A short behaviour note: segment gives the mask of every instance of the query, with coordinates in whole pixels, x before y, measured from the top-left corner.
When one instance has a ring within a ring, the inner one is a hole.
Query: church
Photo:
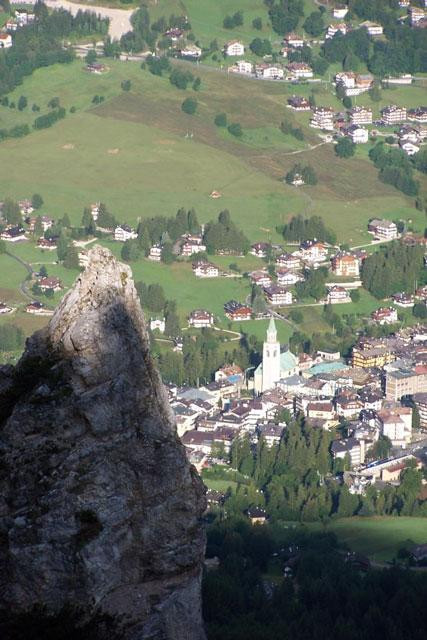
[[[295,355],[288,350],[280,353],[280,344],[277,339],[277,332],[273,316],[271,317],[267,332],[266,339],[263,344],[263,355],[262,362],[257,368],[254,373],[254,387],[255,393],[259,394],[269,389],[274,388],[279,380],[299,373],[298,361]]]

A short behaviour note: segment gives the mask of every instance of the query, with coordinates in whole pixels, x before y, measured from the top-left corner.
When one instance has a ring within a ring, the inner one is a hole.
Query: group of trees
[[[280,127],[281,132],[286,135],[291,135],[297,139],[301,141],[304,140],[304,134],[302,128],[298,127],[294,127],[292,123],[286,120],[281,122]]]
[[[175,86],[180,89],[185,90],[190,83],[192,84],[192,88],[197,91],[200,87],[201,81],[199,77],[195,78],[191,72],[187,70],[183,70],[178,68],[174,68],[171,73],[169,77],[170,82]]]
[[[325,267],[319,267],[321,268],[305,270],[304,275],[304,281],[296,283],[296,291],[299,299],[312,298],[316,300],[322,300],[326,295],[326,282],[328,278],[328,269]]]
[[[21,83],[24,77],[31,74],[37,68],[57,63],[70,63],[74,57],[73,49],[63,49],[63,37],[68,37],[75,33],[87,36],[108,33],[109,19],[102,18],[94,12],[86,11],[80,11],[73,17],[71,13],[63,9],[54,10],[49,13],[47,7],[42,2],[38,2],[33,9],[37,19],[14,33],[14,46],[0,51],[0,95],[10,92]]]
[[[172,42],[171,38],[166,35],[167,30],[171,28],[177,28],[187,33],[187,39],[192,39],[191,25],[186,16],[182,15],[178,16],[171,14],[169,17],[161,16],[152,23],[148,9],[145,5],[141,5],[132,15],[131,22],[133,29],[122,36],[120,40],[120,48],[128,52],[138,52],[146,49],[151,50],[160,49],[165,51],[171,46]],[[109,43],[109,52],[112,56],[116,54],[114,43]]]
[[[280,35],[282,35],[294,31],[298,25],[299,19],[304,16],[304,4],[303,0],[287,0],[283,2],[279,2],[275,0],[263,0],[269,9],[268,12],[271,22],[273,30]]]
[[[335,535],[330,532],[314,533],[292,528],[251,527],[242,516],[211,523],[207,531],[207,557],[219,557],[219,570],[206,572],[203,581],[203,614],[209,640],[273,640],[285,638],[304,640],[322,637],[331,640],[371,640],[376,637],[412,638],[420,640],[426,635],[427,625],[422,606],[427,596],[427,577],[425,573],[392,568],[364,572],[348,563]],[[268,580],[267,591],[265,574],[273,555],[276,559],[276,566],[281,569],[292,557],[292,578],[277,581]]]
[[[290,221],[282,227],[278,227],[278,231],[282,234],[284,239],[289,242],[301,242],[305,240],[311,240],[315,239],[332,244],[336,244],[336,237],[335,233],[324,225],[323,219],[319,216],[314,215],[309,218],[305,218],[301,215],[297,215],[292,217]]]
[[[381,299],[402,291],[414,292],[417,283],[422,281],[424,251],[421,246],[410,247],[397,242],[393,242],[383,247],[378,251],[368,256],[363,263],[361,275],[364,287],[377,298]]]
[[[236,27],[244,25],[243,24],[243,15],[242,11],[237,11],[232,15],[228,15],[224,18],[223,23],[223,27],[227,29],[232,29]]]
[[[220,212],[217,222],[210,221],[206,226],[204,239],[207,247],[208,253],[215,253],[219,251],[240,254],[245,254],[249,251],[250,244],[248,239],[242,231],[238,229],[232,221],[228,209]]]
[[[285,180],[287,184],[292,184],[296,177],[301,177],[305,184],[310,185],[316,185],[318,181],[315,171],[311,165],[306,165],[304,166],[298,163],[293,166],[293,168],[285,175]],[[316,235],[311,237],[317,237]]]
[[[409,196],[417,196],[419,191],[419,182],[413,178],[413,165],[422,170],[423,165],[422,156],[417,160],[412,161],[403,150],[400,149],[387,147],[382,141],[369,151],[369,156],[375,165],[379,170],[379,178],[382,182],[393,185],[404,193]]]

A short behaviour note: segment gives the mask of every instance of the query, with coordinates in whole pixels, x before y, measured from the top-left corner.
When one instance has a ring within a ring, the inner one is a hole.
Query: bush
[[[18,110],[20,111],[24,110],[27,106],[28,102],[27,98],[24,96],[20,96],[19,100],[18,101]]]
[[[171,84],[182,90],[185,90],[190,82],[192,82],[194,78],[191,72],[187,71],[182,71],[179,69],[175,69],[171,72],[169,80],[170,80]]]
[[[216,126],[221,127],[226,127],[227,125],[227,117],[226,113],[220,113],[215,116],[214,122]]]
[[[243,13],[240,11],[235,12],[232,16],[227,15],[224,19],[223,23],[223,27],[227,29],[233,29],[234,27],[243,25]]]
[[[259,16],[252,21],[252,27],[257,30],[262,30],[262,20]]]
[[[43,205],[44,202],[42,197],[40,194],[34,193],[31,200],[32,207],[35,209],[40,209]]]
[[[338,157],[343,158],[348,158],[352,157],[355,153],[356,148],[356,144],[352,142],[349,138],[344,137],[340,139],[335,147],[335,152]]]
[[[183,102],[181,106],[182,111],[190,115],[196,114],[195,113],[197,109],[197,100],[193,98],[188,98],[183,101]]]
[[[243,131],[241,125],[238,123],[231,123],[227,128],[228,132],[232,135],[236,137],[240,137],[243,135]]]
[[[298,324],[302,323],[303,319],[303,315],[301,311],[297,310],[292,310],[289,315],[290,319],[294,322]]]
[[[131,87],[131,81],[129,80],[125,80],[121,82],[121,87],[123,91],[130,91]]]

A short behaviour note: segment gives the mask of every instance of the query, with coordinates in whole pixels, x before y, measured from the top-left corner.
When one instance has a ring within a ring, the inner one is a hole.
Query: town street
[[[125,10],[91,5],[79,4],[65,0],[45,0],[45,3],[52,8],[63,8],[69,11],[74,15],[80,10],[85,11],[92,11],[104,17],[108,17],[110,20],[109,33],[112,39],[119,39],[124,34],[132,30],[130,19],[134,9]]]

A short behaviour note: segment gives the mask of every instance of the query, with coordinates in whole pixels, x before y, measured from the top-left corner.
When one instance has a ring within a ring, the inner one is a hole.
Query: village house
[[[352,302],[350,296],[347,290],[340,286],[333,286],[328,288],[327,299],[327,304],[336,304]]]
[[[289,287],[294,285],[299,281],[303,280],[303,277],[294,271],[287,269],[283,269],[281,268],[276,270],[277,282],[280,286]]]
[[[303,38],[295,33],[293,32],[286,35],[283,42],[289,47],[297,48],[302,47],[303,47],[305,43]]]
[[[216,371],[214,376],[215,382],[221,382],[229,380],[234,383],[239,382],[243,382],[244,376],[242,369],[238,365],[234,364],[227,364],[222,367]]]
[[[333,121],[335,112],[333,108],[327,107],[316,107],[313,112],[312,117],[310,121],[310,126],[315,128],[332,131],[334,130],[334,123]]]
[[[214,322],[214,315],[210,312],[206,310],[202,309],[196,309],[190,313],[188,320],[189,327],[200,328],[209,327],[213,326]]]
[[[10,313],[15,310],[11,307],[10,307],[3,302],[0,302],[0,313],[1,315]]]
[[[297,79],[304,78],[313,78],[313,73],[312,69],[307,63],[303,62],[291,62],[286,67],[290,74]]]
[[[105,72],[107,67],[103,64],[98,62],[93,62],[95,63],[87,64],[86,66],[86,70],[90,73],[97,74],[101,74]]]
[[[122,242],[132,239],[137,239],[138,235],[129,225],[123,224],[116,227],[114,231],[114,240]]]
[[[327,29],[327,31],[325,37],[327,39],[333,38],[337,33],[341,33],[342,35],[346,35],[347,33],[348,28],[346,23],[344,22],[339,22],[341,23],[330,24]]]
[[[306,409],[306,414],[308,418],[316,418],[324,420],[333,420],[335,416],[335,411],[332,402],[323,400],[315,401],[313,400],[307,404]]]
[[[398,233],[396,224],[391,221],[383,219],[372,219],[368,224],[368,232],[373,234],[375,239],[384,240],[390,240],[394,239],[398,237]]]
[[[231,66],[228,69],[229,72],[244,74],[248,75],[252,74],[253,70],[253,66],[252,62],[247,61],[243,60],[238,60],[240,61],[237,61]]]
[[[49,239],[42,237],[40,237],[37,242],[37,247],[44,250],[55,250],[57,247],[57,239],[55,238],[49,238]]]
[[[258,439],[262,438],[266,445],[270,448],[274,446],[279,444],[283,433],[284,427],[282,425],[269,422],[264,424],[258,424],[256,428]]]
[[[292,293],[283,286],[277,285],[272,285],[263,289],[267,299],[270,304],[279,306],[282,305],[291,305],[293,300]]]
[[[331,445],[331,453],[334,459],[340,459],[345,460],[346,456],[350,458],[351,467],[355,467],[364,463],[365,459],[365,444],[364,440],[359,440],[350,436],[350,438],[333,441]]]
[[[346,395],[338,396],[335,400],[336,413],[341,416],[347,419],[353,418],[358,416],[363,406],[359,399],[356,397],[348,397]]]
[[[254,244],[251,246],[250,254],[260,258],[265,258],[267,255],[267,250],[268,252],[271,248],[271,244],[269,243],[263,242],[259,242]]]
[[[372,22],[368,20],[366,20],[359,25],[359,28],[365,28],[370,36],[381,36],[383,33],[383,28],[380,24]]]
[[[25,236],[25,232],[23,228],[19,226],[11,226],[3,230],[0,234],[0,239],[10,242],[19,242],[27,240],[27,237]]]
[[[331,269],[334,274],[339,277],[359,277],[359,261],[355,255],[349,253],[341,252],[332,257],[331,262]]]
[[[163,35],[167,38],[168,38],[173,41],[171,42],[176,42],[182,38],[184,34],[183,30],[179,28],[175,27],[172,27],[165,31]]]
[[[419,146],[408,141],[400,140],[399,141],[399,145],[402,150],[409,156],[411,156],[419,152],[420,151],[420,147]]]
[[[179,53],[182,58],[192,59],[196,59],[196,60],[200,58],[202,54],[202,49],[196,45],[194,44],[187,44],[186,46],[181,49]]]
[[[165,331],[165,318],[163,317],[161,318],[151,318],[150,321],[150,330],[153,331],[157,330],[158,331],[163,334]]]
[[[160,262],[161,260],[162,252],[162,248],[160,244],[155,244],[150,248],[150,252],[149,253],[148,258],[153,261]]]
[[[60,279],[56,277],[42,277],[37,280],[37,283],[41,290],[44,292],[49,289],[51,289],[56,292],[62,290],[62,284]]]
[[[231,300],[224,305],[225,314],[228,319],[232,321],[243,321],[250,320],[252,315],[252,309],[246,305],[239,303],[234,300]]]
[[[264,525],[266,522],[268,517],[266,513],[265,509],[258,506],[251,506],[247,511],[247,515],[252,525]]]
[[[410,6],[410,0],[399,0],[398,5],[399,3],[399,7],[404,8],[406,8]]]
[[[90,208],[92,217],[95,222],[97,221],[99,214],[100,204],[102,203],[98,202],[97,203],[91,204]]]
[[[267,271],[259,270],[255,270],[257,271],[252,271],[249,275],[252,283],[261,287],[269,287],[272,283],[272,279]]]
[[[427,123],[427,107],[423,106],[420,107],[407,110],[407,119],[418,123]]]
[[[395,305],[404,308],[411,308],[414,306],[415,300],[414,296],[410,294],[404,292],[400,292],[393,295],[392,297]]]
[[[355,124],[359,125],[364,124],[372,124],[373,119],[372,110],[371,108],[359,106],[355,106],[349,111],[349,115],[351,124]]]
[[[376,310],[371,313],[371,318],[373,322],[380,325],[391,324],[398,322],[397,310],[392,307],[386,308],[380,308]]]
[[[15,18],[11,18],[13,19],[9,19],[4,25],[4,28],[9,32],[14,32],[17,30],[18,26],[18,24]]]
[[[301,262],[300,258],[296,255],[288,253],[284,253],[279,255],[276,259],[275,263],[277,267],[282,267],[286,269],[293,270],[298,270],[301,266]]]
[[[192,263],[192,268],[193,272],[196,277],[205,278],[213,278],[219,276],[219,270],[217,266],[207,261],[201,260]]]
[[[349,71],[347,72],[341,72],[335,75],[336,86],[340,85],[344,87],[346,96],[356,96],[368,91],[371,88],[374,78],[373,74],[360,74]]]
[[[297,96],[295,95],[288,99],[288,107],[297,111],[310,111],[311,107],[310,106],[309,100],[301,96]]]
[[[236,40],[232,40],[225,44],[224,51],[227,56],[240,56],[244,55],[245,48],[243,44],[240,41]]]
[[[12,36],[8,33],[0,32],[0,49],[4,49],[12,47],[13,43]]]
[[[424,10],[420,8],[415,6],[411,6],[408,10],[410,22],[411,26],[415,26],[419,22],[424,19],[426,14]]]
[[[407,117],[407,111],[406,107],[401,107],[394,105],[390,105],[381,109],[381,116],[384,123],[388,125],[392,126],[400,122],[406,121]]]
[[[369,134],[368,130],[361,126],[356,124],[352,124],[344,130],[345,135],[350,138],[353,143],[358,144],[363,144],[368,142],[369,138]]]
[[[377,412],[377,421],[382,435],[388,437],[394,446],[400,446],[404,448],[410,443],[412,434],[412,408],[408,407],[397,407],[392,409],[383,409]]]
[[[255,72],[257,77],[261,77],[267,79],[283,79],[284,75],[284,71],[283,68],[275,65],[271,65],[266,63],[260,63],[255,66]]]

